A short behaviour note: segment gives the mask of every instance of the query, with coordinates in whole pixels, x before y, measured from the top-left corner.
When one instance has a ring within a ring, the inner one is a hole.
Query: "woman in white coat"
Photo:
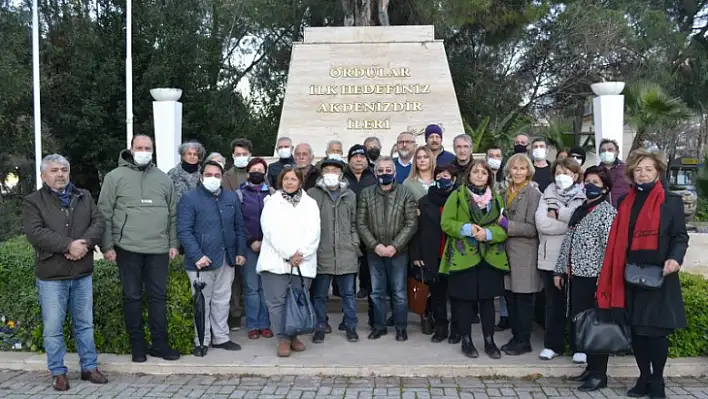
[[[583,187],[582,180],[583,176],[580,164],[574,158],[565,158],[556,162],[552,165],[551,172],[555,179],[555,184],[548,185],[541,198],[535,216],[536,227],[539,235],[538,265],[544,285],[545,297],[545,324],[544,347],[539,356],[543,360],[550,360],[564,352],[565,340],[566,308],[566,301],[563,292],[555,288],[554,281],[554,274],[556,264],[564,238],[569,229],[568,223],[576,208],[580,206],[586,198]],[[585,363],[584,354],[575,354],[574,361],[581,363]]]
[[[277,186],[282,188],[264,200],[264,207],[261,217],[261,227],[264,234],[256,269],[262,278],[263,291],[273,330],[278,340],[278,357],[290,357],[291,351],[300,352],[307,348],[296,336],[285,336],[284,331],[284,315],[286,296],[291,275],[298,275],[298,268],[305,281],[305,285],[308,290],[317,270],[317,251],[320,239],[320,211],[316,202],[302,188],[304,178],[300,170],[285,166],[279,177]],[[292,277],[295,279],[299,281],[299,277]]]

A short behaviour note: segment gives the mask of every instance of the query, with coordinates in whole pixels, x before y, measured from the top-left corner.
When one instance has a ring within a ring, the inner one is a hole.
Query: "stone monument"
[[[291,137],[295,143],[306,142],[312,145],[317,155],[321,155],[327,142],[334,139],[342,141],[345,149],[354,144],[362,143],[368,135],[381,138],[384,154],[394,145],[398,134],[406,130],[416,134],[419,143],[424,143],[423,132],[426,125],[433,123],[441,125],[444,131],[442,144],[452,152],[452,138],[464,131],[443,42],[434,38],[434,26],[348,26],[344,27],[305,28],[303,42],[293,44],[288,79],[278,133],[278,137]]]
[[[624,142],[625,131],[624,118],[624,97],[621,93],[625,86],[625,82],[601,82],[590,85],[592,90],[596,96],[593,100],[593,117],[595,136],[596,149],[599,153],[599,144],[604,139],[616,140],[621,151],[620,156],[626,159],[631,143],[629,139],[629,147],[625,147]]]
[[[175,166],[180,160],[178,153],[178,149],[182,141],[182,103],[178,101],[182,94],[182,90],[174,88],[157,88],[149,90],[151,95],[155,101],[153,101],[153,109],[155,140],[155,149],[157,161],[157,167],[166,173]]]

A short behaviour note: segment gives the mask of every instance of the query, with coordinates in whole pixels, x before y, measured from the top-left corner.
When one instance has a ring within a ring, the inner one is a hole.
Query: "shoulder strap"
[[[240,203],[243,204],[243,193],[241,189],[237,189],[235,192],[238,198]]]

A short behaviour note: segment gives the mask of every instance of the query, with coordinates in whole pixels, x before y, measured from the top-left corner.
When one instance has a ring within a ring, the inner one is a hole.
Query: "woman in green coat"
[[[458,188],[450,195],[442,211],[441,222],[442,229],[448,237],[439,272],[449,275],[448,292],[458,321],[459,331],[462,336],[461,348],[464,355],[471,358],[479,357],[471,338],[471,327],[474,314],[474,303],[478,303],[484,339],[484,349],[489,357],[495,359],[501,358],[501,354],[494,341],[495,317],[494,298],[504,295],[504,275],[509,269],[504,243],[507,237],[505,225],[508,223],[503,215],[503,199],[492,190],[494,183],[493,175],[485,160],[475,160]]]

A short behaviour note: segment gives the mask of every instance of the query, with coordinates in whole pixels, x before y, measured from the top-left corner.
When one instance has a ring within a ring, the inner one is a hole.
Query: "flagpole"
[[[39,40],[39,28],[38,5],[38,0],[32,0],[32,43],[33,65],[33,89],[34,111],[34,140],[36,179],[36,186],[38,190],[42,188],[41,170],[42,154],[41,114],[40,87]]]
[[[133,92],[132,49],[132,0],[126,0],[126,80],[126,132],[127,148],[130,148],[133,135]]]

